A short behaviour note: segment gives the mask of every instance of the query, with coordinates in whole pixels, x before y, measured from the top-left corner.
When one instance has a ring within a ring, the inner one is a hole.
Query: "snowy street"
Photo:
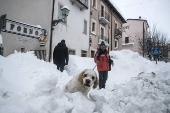
[[[37,59],[33,52],[22,53],[14,51],[16,52],[6,57],[0,56],[0,113],[170,113],[170,63],[160,62],[156,65],[155,61],[150,61],[142,57],[137,53],[133,52],[129,50],[122,50],[120,51],[111,51],[110,54],[114,62],[114,65],[108,75],[108,79],[106,83],[106,89],[91,89],[89,94],[92,101],[90,101],[84,96],[80,92],[74,93],[67,93],[63,92],[63,88],[68,82],[74,76],[78,74],[85,69],[93,69],[95,66],[93,59],[94,58],[82,57],[71,55],[69,57],[69,62],[67,66],[65,66],[65,70],[61,73],[52,62],[46,62],[42,60]],[[96,67],[95,69],[96,73],[98,74]]]

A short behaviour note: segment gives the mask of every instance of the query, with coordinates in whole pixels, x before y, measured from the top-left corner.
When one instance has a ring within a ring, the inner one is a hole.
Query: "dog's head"
[[[81,84],[87,87],[89,87],[93,85],[94,90],[96,88],[98,84],[98,80],[97,75],[95,71],[90,69],[86,69],[79,74],[79,78],[78,79]]]

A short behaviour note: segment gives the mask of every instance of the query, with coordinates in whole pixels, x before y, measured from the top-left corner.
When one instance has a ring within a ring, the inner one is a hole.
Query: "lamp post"
[[[65,20],[69,13],[70,9],[66,6],[65,6],[61,8],[62,16],[62,18],[57,20],[53,20],[53,26],[55,26],[59,23],[64,21],[62,20]]]

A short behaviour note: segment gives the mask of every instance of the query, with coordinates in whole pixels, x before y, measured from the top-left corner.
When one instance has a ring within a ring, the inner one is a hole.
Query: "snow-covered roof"
[[[121,18],[124,23],[126,23],[125,17],[124,17],[122,12],[120,10],[115,4],[113,1],[114,0],[105,0],[107,1],[111,4],[114,9],[117,14],[118,12],[119,17]]]
[[[102,19],[106,21],[106,23],[110,24],[108,23],[111,23],[104,17],[99,17],[99,21],[100,20]]]
[[[0,44],[3,44],[2,39],[1,33],[0,35]]]

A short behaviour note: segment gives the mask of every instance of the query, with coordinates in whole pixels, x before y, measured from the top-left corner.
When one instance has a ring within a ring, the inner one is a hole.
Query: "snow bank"
[[[106,85],[106,89],[97,90],[97,89],[91,90],[89,95],[92,101],[89,100],[80,93],[79,92],[71,94],[63,92],[63,87],[72,77],[76,75],[85,69],[92,69],[96,66],[92,58],[86,58],[70,55],[69,65],[65,66],[65,71],[61,73],[61,72],[57,70],[54,64],[37,59],[33,52],[21,53],[16,52],[8,57],[4,57],[0,56],[0,113],[68,113],[135,113],[166,113],[170,112],[170,73],[169,66],[170,68],[170,63],[158,62],[158,64],[145,59],[138,54],[128,50],[124,50],[120,51],[113,51],[109,53],[114,61],[114,66],[110,72],[109,70],[109,76]],[[96,67],[95,70],[97,72]]]

